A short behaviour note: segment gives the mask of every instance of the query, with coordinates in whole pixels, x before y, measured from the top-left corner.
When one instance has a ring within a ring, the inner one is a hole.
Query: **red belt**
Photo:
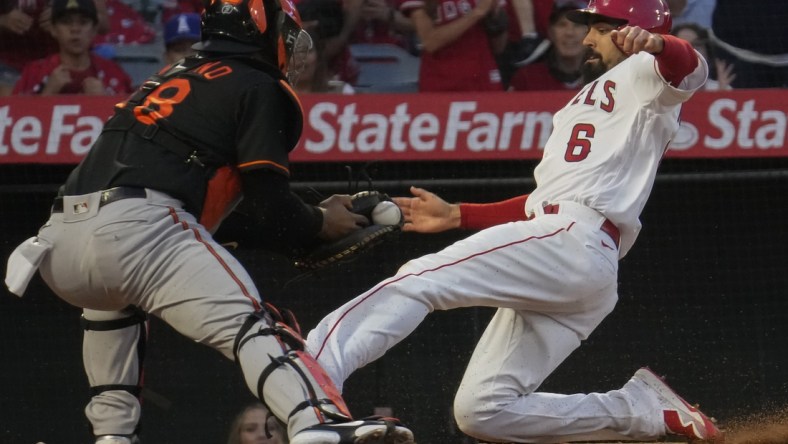
[[[609,219],[605,219],[604,223],[601,225],[600,230],[609,236],[614,242],[617,249],[620,243],[620,231]],[[559,210],[559,204],[548,204],[543,207],[544,214],[558,214]]]

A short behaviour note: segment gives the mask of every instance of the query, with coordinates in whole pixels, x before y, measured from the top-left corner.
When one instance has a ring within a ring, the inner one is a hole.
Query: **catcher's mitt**
[[[383,201],[392,201],[386,194],[375,191],[363,191],[352,195],[353,212],[365,216],[370,221],[370,225],[354,232],[345,237],[334,241],[318,244],[313,248],[302,253],[295,261],[295,266],[302,269],[313,270],[323,268],[329,265],[354,259],[359,255],[394,234],[400,232],[402,221],[395,225],[381,225],[372,223],[372,212],[376,205]]]

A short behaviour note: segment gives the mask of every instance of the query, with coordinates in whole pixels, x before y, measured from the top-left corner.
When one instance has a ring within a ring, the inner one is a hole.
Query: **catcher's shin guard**
[[[255,313],[249,317],[236,338],[234,349],[236,360],[240,365],[248,386],[277,418],[288,424],[288,432],[290,436],[307,427],[328,422],[346,422],[351,420],[349,412],[340,394],[332,382],[312,356],[304,351],[304,341],[298,333],[283,322],[274,322],[269,313]]]
[[[138,430],[141,411],[140,400],[144,358],[147,335],[147,319],[144,311],[132,306],[120,311],[98,311],[85,309],[81,319],[81,324],[84,330],[83,343],[83,362],[90,386],[91,399],[85,410],[94,434],[98,437],[111,436],[133,437]]]

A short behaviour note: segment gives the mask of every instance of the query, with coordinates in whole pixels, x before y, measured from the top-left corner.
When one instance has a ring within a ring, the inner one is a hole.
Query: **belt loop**
[[[543,214],[558,214],[559,212],[560,205],[558,204],[547,204],[543,206]]]

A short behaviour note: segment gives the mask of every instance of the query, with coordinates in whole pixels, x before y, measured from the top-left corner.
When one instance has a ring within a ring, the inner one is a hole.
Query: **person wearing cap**
[[[570,21],[566,16],[569,11],[585,7],[586,2],[582,0],[556,0],[549,21],[548,33],[549,49],[535,62],[519,68],[512,77],[509,84],[509,90],[518,91],[553,90],[578,90],[583,84],[581,70],[587,52],[583,42],[588,29],[586,25]]]
[[[54,0],[52,4],[52,26],[51,33],[58,45],[58,52],[28,64],[23,71],[13,90],[13,94],[30,95],[80,94],[105,95],[129,94],[132,90],[130,76],[115,62],[91,54],[90,49],[98,31],[98,16],[96,6],[93,0]]]
[[[167,64],[172,64],[183,58],[193,55],[196,51],[191,46],[201,40],[200,23],[200,15],[197,13],[180,13],[168,19],[165,24],[164,29],[164,36],[165,48],[164,59]]]
[[[57,52],[57,44],[51,34],[51,0],[0,0],[0,96],[10,95],[21,74],[22,69],[29,63]],[[106,0],[95,0],[98,18],[98,33],[106,33],[109,29],[109,23]]]

